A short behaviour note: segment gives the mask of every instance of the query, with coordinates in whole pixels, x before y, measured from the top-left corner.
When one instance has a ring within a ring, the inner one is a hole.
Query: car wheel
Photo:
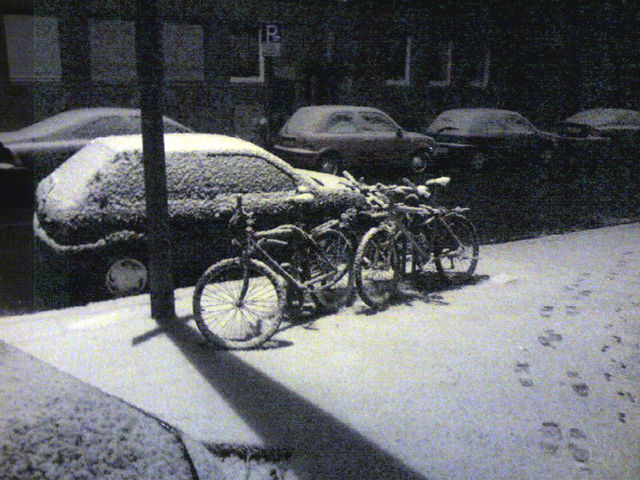
[[[320,172],[327,173],[335,175],[339,175],[342,162],[340,157],[335,154],[328,154],[321,157],[318,164],[318,169]]]
[[[136,258],[125,256],[111,258],[107,261],[104,279],[104,284],[108,293],[113,297],[120,297],[139,294],[146,290],[148,282],[148,273],[147,268],[144,263]]]
[[[411,168],[414,173],[424,173],[427,169],[431,169],[435,167],[435,162],[431,153],[426,150],[417,152],[412,158],[411,161]]]
[[[471,158],[470,163],[471,168],[475,171],[479,171],[484,169],[488,167],[489,163],[489,158],[485,153],[481,152],[475,152]]]

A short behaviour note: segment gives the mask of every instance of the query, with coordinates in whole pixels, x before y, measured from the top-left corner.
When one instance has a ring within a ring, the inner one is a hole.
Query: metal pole
[[[171,271],[171,242],[170,238],[162,113],[163,95],[163,65],[164,59],[161,32],[162,24],[158,17],[158,9],[156,0],[136,0],[136,53],[142,121],[142,137],[146,206],[147,236],[149,259],[149,272],[151,307],[151,316],[155,319],[169,319],[175,317],[175,301]]]

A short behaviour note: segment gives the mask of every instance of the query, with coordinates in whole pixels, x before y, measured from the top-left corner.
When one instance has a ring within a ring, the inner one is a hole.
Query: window
[[[380,114],[374,112],[360,113],[361,127],[364,132],[386,133],[395,132],[397,127],[390,119]]]
[[[198,25],[172,24],[164,24],[164,47],[165,79],[168,81],[199,82],[204,81],[203,48],[203,31],[202,26]]]
[[[135,23],[130,21],[99,21],[91,18],[89,25],[89,37],[91,52],[91,72],[93,81],[112,83],[135,81],[137,75],[135,41]],[[164,69],[166,81],[204,81],[203,52],[203,34],[202,27],[198,25],[165,24],[163,32]]]
[[[89,35],[91,66],[91,77],[93,81],[112,83],[134,81],[136,77],[135,26],[133,21],[98,21],[90,18],[89,25]]]
[[[79,138],[94,138],[103,136],[133,134],[135,127],[124,118],[119,116],[107,117],[99,118],[89,122],[69,129],[61,133],[58,137],[59,139],[64,138],[68,139]]]
[[[486,48],[461,44],[456,46],[454,58],[456,73],[462,81],[474,87],[485,88],[488,86],[489,78],[490,53]]]
[[[410,85],[411,79],[411,66],[412,40],[409,36],[400,40],[392,43],[387,60],[387,76],[386,85]]]
[[[215,153],[197,152],[172,152],[167,154],[167,182],[169,195],[174,198],[213,198],[218,195],[283,192],[295,190],[296,186],[295,180],[289,175],[264,159],[256,156],[240,155],[226,155]]]
[[[58,22],[55,18],[18,15],[7,15],[3,17],[6,37],[9,72],[9,77],[12,82],[39,81],[58,81],[61,77],[61,69]]]
[[[260,83],[264,82],[264,57],[262,47],[262,43],[259,31],[252,30],[245,32],[232,32],[230,36],[230,41],[231,47],[229,53],[231,57],[229,63],[233,65],[233,73],[230,79],[231,83]]]
[[[440,42],[436,43],[433,49],[427,57],[427,73],[430,85],[435,86],[447,86],[451,84],[451,79],[453,44],[452,40],[447,42]]]
[[[325,128],[326,133],[337,134],[343,134],[356,133],[357,129],[354,123],[353,115],[350,113],[338,113],[331,116],[327,123],[326,130]]]

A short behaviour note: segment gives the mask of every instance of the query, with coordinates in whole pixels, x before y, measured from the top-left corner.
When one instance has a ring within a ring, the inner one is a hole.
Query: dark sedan
[[[448,147],[448,155],[443,156],[451,162],[456,160],[477,170],[501,163],[516,166],[522,162],[547,163],[552,160],[559,138],[551,133],[542,131],[532,125],[528,120],[518,113],[513,111],[485,108],[466,108],[449,110],[442,113],[431,123],[426,132],[442,145]]]
[[[386,113],[375,108],[338,105],[326,105],[299,108],[280,130],[274,149],[276,153],[295,165],[335,174],[344,169],[359,168],[391,169],[406,171],[422,172],[432,163],[437,146],[433,139],[425,135],[404,130]]]
[[[147,285],[147,254],[145,224],[145,203],[141,135],[97,138],[75,154],[39,184],[36,194],[37,207],[34,222],[38,255],[37,294],[45,303],[53,299],[66,303],[96,298],[134,294],[144,291]],[[364,202],[362,197],[346,187],[342,179],[328,174],[298,170],[263,149],[243,140],[218,135],[200,134],[166,134],[165,144],[170,225],[172,239],[174,276],[178,285],[192,285],[205,268],[215,261],[232,254],[227,227],[238,194],[243,194],[245,207],[255,213],[257,229],[293,222],[312,226],[339,214],[346,209]],[[73,296],[65,300],[65,293]]]
[[[640,112],[626,109],[602,108],[581,111],[562,121],[557,124],[557,133],[566,138],[597,139],[605,137],[611,140],[612,147],[622,154],[640,153]]]

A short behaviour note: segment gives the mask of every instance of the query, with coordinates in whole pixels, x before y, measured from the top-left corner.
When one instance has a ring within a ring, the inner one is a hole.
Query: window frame
[[[229,79],[230,83],[235,84],[263,84],[265,81],[265,62],[263,45],[262,38],[262,29],[258,28],[258,75],[241,77],[242,76],[230,76]]]
[[[490,49],[485,49],[484,56],[482,63],[482,79],[474,80],[469,81],[469,85],[473,87],[480,88],[487,88],[489,84],[490,76],[490,71],[491,53]]]
[[[409,86],[411,83],[411,60],[413,48],[413,38],[409,36],[404,36],[405,44],[405,56],[403,77],[398,79],[388,79],[384,82],[388,86]]]
[[[452,79],[453,57],[453,39],[442,43],[446,43],[446,63],[445,80],[429,80],[429,85],[435,87],[446,87],[451,85]]]

